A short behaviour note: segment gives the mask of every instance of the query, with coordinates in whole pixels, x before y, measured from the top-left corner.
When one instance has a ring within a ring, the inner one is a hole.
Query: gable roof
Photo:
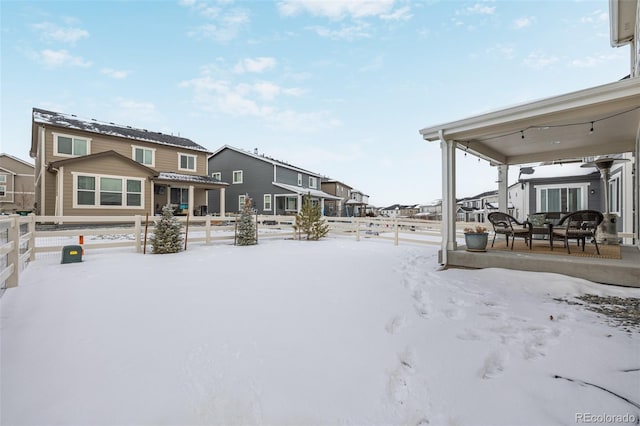
[[[520,105],[451,122],[423,128],[419,132],[424,140],[434,142],[442,139],[457,142],[459,148],[489,161],[493,164],[522,164],[545,161],[634,151],[640,115],[640,78],[630,78],[595,87]]]
[[[116,158],[126,162],[145,171],[151,176],[157,176],[158,172],[135,161],[113,150],[109,150],[93,154],[65,159],[49,163],[48,168],[51,170],[56,169],[62,166],[79,162],[91,161],[107,157]]]
[[[223,150],[228,149],[233,151],[259,160],[264,162],[307,174],[319,178],[323,177],[319,174],[315,173],[292,165],[288,163],[266,156],[263,154],[252,153],[229,145],[224,145],[212,153],[208,158],[211,158],[223,151]]]
[[[296,194],[303,195],[309,194],[313,197],[323,198],[327,199],[336,200],[340,200],[341,198],[317,189],[300,187],[276,182],[272,182],[273,185],[281,188]]]
[[[136,128],[98,121],[93,119],[81,119],[74,115],[66,114],[35,108],[33,108],[33,123],[78,130],[104,135],[113,136],[133,140],[177,147],[209,153],[209,150],[189,139],[181,137]],[[34,134],[32,140],[31,155],[35,156],[36,151]]]
[[[35,168],[34,164],[30,163],[12,155],[4,153],[0,153],[0,157],[5,157],[15,161],[23,164],[32,168]]]

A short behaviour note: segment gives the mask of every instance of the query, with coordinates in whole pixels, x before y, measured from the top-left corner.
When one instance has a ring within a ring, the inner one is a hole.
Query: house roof
[[[208,176],[201,176],[182,174],[170,172],[160,172],[154,179],[154,181],[170,181],[174,182],[187,183],[199,185],[203,185],[212,186],[212,188],[220,188],[224,187],[229,186],[229,183],[223,182]]]
[[[320,190],[309,188],[305,188],[292,185],[285,184],[274,182],[272,182],[273,185],[281,188],[296,194],[305,195],[309,193],[311,196],[321,198],[336,200],[341,200],[342,198],[327,193]]]
[[[594,167],[582,167],[582,163],[563,163],[565,164],[546,165],[531,167],[533,173],[520,175],[520,181],[525,181],[541,179],[585,176],[593,174],[600,176],[599,171]]]
[[[601,155],[634,151],[640,116],[640,78],[630,78],[611,83],[471,117],[424,128],[419,131],[425,141],[457,141],[457,147],[487,160],[494,164],[521,164],[570,158]]]
[[[137,162],[132,159],[112,150],[91,154],[83,156],[73,157],[48,163],[48,169],[51,170],[58,169],[59,167],[78,162],[93,161],[103,158],[116,158],[142,170],[146,172],[151,176],[156,176],[158,172]]]
[[[23,160],[17,157],[13,156],[9,154],[4,153],[0,153],[0,157],[4,156],[13,160],[21,163],[32,168],[35,168],[34,164]]]
[[[126,126],[102,122],[92,119],[81,119],[75,115],[61,113],[35,108],[33,108],[33,122],[39,124],[48,125],[62,128],[79,130],[99,134],[164,145],[172,146],[209,153],[209,150],[187,138],[176,136]],[[36,152],[36,139],[34,134],[32,142],[31,155],[34,156]]]
[[[318,178],[322,177],[321,175],[298,167],[294,166],[283,161],[279,160],[260,154],[254,153],[247,151],[228,145],[224,145],[212,153],[209,158],[213,157],[222,151],[228,149],[244,155],[252,157],[264,162],[271,164],[273,164],[293,170],[305,173]]]

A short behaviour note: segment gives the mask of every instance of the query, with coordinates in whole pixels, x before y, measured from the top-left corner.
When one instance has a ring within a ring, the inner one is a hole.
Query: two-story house
[[[125,126],[34,108],[32,116],[32,140],[30,154],[35,160],[35,184],[36,212],[41,215],[72,216],[128,215],[157,214],[164,205],[171,204],[178,214],[207,214],[207,192],[216,192],[222,198],[227,184],[208,177],[207,158],[210,153],[207,149],[186,138]]]
[[[0,213],[31,212],[34,208],[35,199],[34,194],[34,165],[13,156],[3,153],[0,156]]]
[[[366,215],[369,196],[358,190],[351,190],[351,197],[346,203],[346,210],[347,216],[357,217],[355,216],[363,217]]]
[[[338,180],[327,178],[323,178],[321,181],[321,189],[327,193],[335,196],[339,198],[325,201],[325,216],[336,216],[340,217],[347,216],[345,207],[347,201],[351,199],[351,195],[352,187]]]
[[[321,191],[321,175],[309,171],[258,153],[257,149],[251,152],[236,148],[228,145],[224,145],[213,153],[208,160],[210,176],[217,180],[230,182],[225,192],[225,199],[209,196],[209,206],[215,211],[239,212],[244,204],[246,195],[252,199],[254,207],[259,214],[284,215],[297,213],[301,208],[304,195],[310,194],[312,202],[319,203],[324,213],[326,200],[337,200],[341,198]],[[221,209],[220,202],[223,202],[225,207]]]

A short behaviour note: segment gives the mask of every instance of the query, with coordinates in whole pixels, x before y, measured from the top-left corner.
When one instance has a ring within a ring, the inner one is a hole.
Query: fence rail
[[[150,245],[149,238],[153,234],[154,224],[158,217],[146,218],[142,216],[21,216],[13,215],[0,218],[0,296],[5,288],[17,286],[20,274],[30,261],[36,260],[36,254],[60,253],[66,245],[81,244],[85,250],[113,248],[131,248],[140,253],[145,253]],[[414,219],[325,217],[330,234],[359,240],[363,238],[393,241],[397,246],[400,242],[437,245],[441,243],[441,222]],[[223,217],[209,216],[175,217],[183,226],[183,235],[188,244],[198,243],[208,245],[218,242],[234,242],[236,216]],[[300,238],[295,229],[295,216],[258,215],[256,219],[258,240],[269,238]],[[469,223],[458,223],[459,235]]]

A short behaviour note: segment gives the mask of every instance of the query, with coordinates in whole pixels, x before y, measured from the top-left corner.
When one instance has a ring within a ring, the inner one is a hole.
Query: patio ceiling
[[[631,78],[604,85],[545,99],[422,129],[420,133],[426,141],[452,140],[458,143],[458,148],[483,158],[494,164],[521,164],[618,153],[634,151],[640,123],[640,78]]]

